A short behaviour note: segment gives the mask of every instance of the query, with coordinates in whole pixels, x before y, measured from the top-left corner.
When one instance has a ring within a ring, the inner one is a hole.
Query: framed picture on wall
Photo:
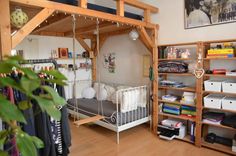
[[[59,58],[68,58],[68,48],[58,48]]]
[[[185,28],[187,29],[199,27],[208,26],[214,25],[227,23],[234,22],[236,21],[236,0],[184,0],[185,7]]]

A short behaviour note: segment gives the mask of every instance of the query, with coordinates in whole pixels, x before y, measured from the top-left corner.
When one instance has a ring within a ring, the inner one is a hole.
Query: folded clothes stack
[[[196,116],[196,108],[194,107],[186,106],[182,106],[181,109],[182,109],[181,112],[182,115],[191,116]]]
[[[167,113],[176,115],[180,115],[181,111],[181,106],[180,105],[170,104],[165,103],[163,106],[163,108],[162,108],[164,113]]]
[[[220,124],[223,119],[224,119],[225,115],[225,113],[213,112],[205,112],[207,113],[203,113],[203,122],[214,124]]]
[[[174,102],[174,101],[178,100],[178,97],[173,95],[167,94],[169,95],[164,95],[162,96],[162,100]]]
[[[181,88],[186,87],[182,82],[173,81],[167,80],[162,80],[164,81],[160,81],[160,85],[162,86],[169,87]]]

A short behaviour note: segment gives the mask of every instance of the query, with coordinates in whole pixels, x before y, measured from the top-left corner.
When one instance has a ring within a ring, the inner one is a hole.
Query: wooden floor
[[[96,125],[85,126],[81,126],[78,128],[71,124],[72,138],[72,146],[70,149],[71,153],[70,156],[186,156],[211,156],[209,155],[216,156],[224,156],[228,154],[226,154],[214,151],[209,149],[203,148],[198,148],[194,146],[189,143],[187,143],[180,141],[170,141],[161,140],[154,135],[150,132],[148,127],[144,125],[139,126],[126,131],[122,132],[120,136],[120,145],[116,145],[116,133]]]

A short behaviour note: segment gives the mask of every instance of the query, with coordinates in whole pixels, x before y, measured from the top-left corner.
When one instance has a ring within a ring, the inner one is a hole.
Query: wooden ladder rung
[[[99,120],[104,119],[104,117],[100,115],[95,115],[97,116],[90,117],[76,121],[73,123],[78,126],[92,122],[98,121]]]

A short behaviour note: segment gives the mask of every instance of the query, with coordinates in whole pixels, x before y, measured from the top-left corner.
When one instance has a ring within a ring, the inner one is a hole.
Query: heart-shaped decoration
[[[195,77],[199,79],[202,78],[205,72],[205,70],[201,68],[199,69],[195,69],[194,72]]]

